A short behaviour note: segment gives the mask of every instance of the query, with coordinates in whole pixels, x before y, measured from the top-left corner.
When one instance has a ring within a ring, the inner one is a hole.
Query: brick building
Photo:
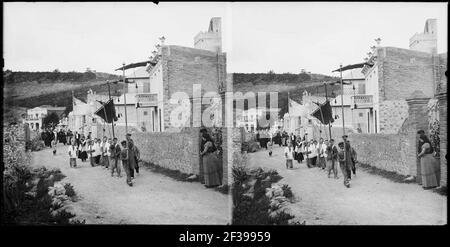
[[[172,110],[177,106],[169,102],[174,94],[179,92],[186,93],[190,98],[192,103],[196,103],[207,92],[214,92],[220,95],[225,91],[226,75],[226,54],[221,52],[220,49],[209,49],[217,46],[215,42],[211,43],[211,47],[206,39],[203,45],[194,45],[201,48],[194,48],[162,44],[158,51],[158,61],[155,66],[150,65],[146,68],[150,75],[150,83],[149,88],[150,94],[156,94],[157,101],[157,105],[152,109],[150,114],[155,121],[156,125],[156,131],[167,131],[174,130],[174,126],[171,126],[170,119]],[[193,112],[191,107],[190,126],[199,126],[200,116],[192,114]],[[220,18],[213,18],[210,25],[214,31],[220,32]],[[193,84],[200,84],[202,95],[194,95]]]
[[[373,64],[373,66],[365,66],[362,71],[365,77],[367,94],[373,95],[373,126],[375,126],[375,133],[397,133],[408,116],[408,106],[405,100],[412,95],[414,91],[422,91],[425,96],[431,98],[435,96],[437,85],[437,71],[443,68],[443,64],[446,64],[446,54],[435,54],[436,47],[429,47],[436,42],[427,41],[427,46],[419,46],[416,41],[411,43],[410,49],[391,47],[377,47],[375,52],[370,58],[368,62]],[[436,35],[435,29],[429,30],[437,24],[427,19],[426,35],[432,35],[427,32],[433,32],[433,36]],[[411,40],[417,40],[421,44],[420,38],[415,34]]]
[[[360,145],[359,151],[365,155],[363,146],[367,146],[368,142],[374,142],[374,147],[383,146],[389,147],[390,143],[398,143],[399,151],[393,148],[385,149],[381,157],[367,157],[369,161],[377,160],[375,166],[407,175],[416,176],[420,163],[419,159],[415,159],[418,147],[416,133],[420,129],[425,131],[431,140],[436,140],[436,125],[433,125],[434,119],[438,119],[439,143],[434,144],[441,157],[435,157],[440,160],[441,174],[441,185],[445,186],[447,177],[447,162],[445,157],[447,153],[447,79],[445,73],[447,69],[447,53],[437,53],[436,20],[430,19],[426,21],[424,32],[419,34],[415,34],[411,37],[409,49],[390,47],[376,47],[373,54],[367,62],[373,66],[365,66],[362,71],[365,77],[367,94],[373,95],[373,126],[375,126],[375,132],[381,134],[373,136],[352,136],[355,146]],[[399,156],[402,158],[397,161],[393,159],[386,159],[387,153]],[[438,110],[435,109],[436,101]]]

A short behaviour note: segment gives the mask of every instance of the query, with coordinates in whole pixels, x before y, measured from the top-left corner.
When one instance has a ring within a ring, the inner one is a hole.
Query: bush
[[[65,183],[67,184],[64,184],[65,191],[65,195],[67,195],[67,196],[72,198],[72,197],[76,196],[76,193],[73,187],[70,183]]]
[[[44,149],[45,147],[45,146],[42,139],[40,135],[36,135],[34,138],[29,141],[26,142],[26,150],[35,151],[39,151]]]
[[[55,181],[59,181],[65,177],[60,170],[55,169],[49,170],[44,167],[32,170],[29,165],[29,157],[15,135],[16,131],[6,128],[4,131],[4,159],[5,167],[3,179],[3,200],[1,212],[3,219],[3,223],[7,225],[27,225],[31,224],[36,225],[64,224],[69,222],[69,220],[73,215],[66,212],[62,212],[58,215],[54,216],[49,212],[57,208],[61,205],[52,205],[53,199],[48,193],[49,187],[54,185]]]
[[[294,218],[294,216],[283,211],[282,211],[278,213],[277,213],[275,217],[271,218],[270,217],[269,224],[272,225],[287,225],[289,224],[289,220]]]
[[[246,167],[238,166],[234,166],[232,167],[232,171],[233,179],[234,183],[238,184],[242,184],[246,181],[247,181],[250,176],[247,172],[245,168]]]
[[[291,199],[293,198],[293,193],[290,186],[286,184],[285,184],[282,186],[283,194],[286,198]]]
[[[274,215],[271,215],[271,201],[266,195],[266,189],[270,188],[273,182],[274,181],[278,181],[282,178],[276,170],[265,171],[261,168],[258,168],[251,171],[248,171],[242,167],[233,167],[233,177],[235,178],[232,186],[233,200],[234,210],[233,208],[232,224],[243,225],[284,225],[288,224],[290,219],[295,217],[283,211],[278,212]],[[251,185],[254,180],[253,187]]]

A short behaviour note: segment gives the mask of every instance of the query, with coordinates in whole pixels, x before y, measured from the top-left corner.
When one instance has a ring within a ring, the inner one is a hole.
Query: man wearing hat
[[[347,135],[345,135],[344,134],[343,139],[346,145],[345,146],[346,155],[350,158],[350,169],[353,174],[356,175],[356,152],[352,146],[351,148],[350,142]],[[351,173],[349,173],[349,179],[351,179]]]
[[[345,185],[348,189],[350,186],[350,158],[344,147],[344,142],[340,142],[338,145],[339,147],[338,158],[342,174],[343,174],[344,182],[344,187]]]
[[[140,157],[139,153],[139,149],[135,146],[133,139],[131,139],[131,134],[129,133],[125,135],[127,136],[126,137],[128,149],[128,158],[129,166],[131,177],[132,178],[134,179],[134,172],[136,169],[136,173],[139,174],[139,168],[138,164]]]

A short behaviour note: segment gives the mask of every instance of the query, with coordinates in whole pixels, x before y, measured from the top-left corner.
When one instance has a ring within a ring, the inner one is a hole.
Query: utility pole
[[[125,117],[125,129],[126,134],[128,134],[127,121],[127,110],[126,95],[126,91],[128,90],[125,90],[127,86],[126,82],[125,73],[125,63],[123,63],[123,69],[122,67],[123,73],[123,75],[124,89],[125,87],[124,91],[124,95],[123,93],[124,97]]]
[[[343,126],[342,127],[343,131],[344,147],[344,162],[347,162],[346,152],[346,148],[347,148],[346,142],[344,138],[345,134],[345,126],[344,115],[343,98],[344,91],[343,88],[342,69],[342,63],[340,66],[339,72],[340,70],[340,74],[341,92],[341,100],[342,118],[342,122]]]
[[[342,117],[343,131],[343,135],[345,135],[345,126],[344,115],[343,98],[344,91],[343,87],[342,70],[342,65],[340,65],[340,75],[341,91],[341,101]]]
[[[129,90],[124,90],[124,97],[125,121],[125,134],[126,134],[125,138],[126,142],[127,154],[128,160],[129,158],[129,147],[128,136],[127,119],[127,112],[126,95],[126,91],[128,91]],[[125,62],[123,62],[123,69],[122,67],[123,72],[123,76],[124,88],[126,88],[127,87],[125,75]]]

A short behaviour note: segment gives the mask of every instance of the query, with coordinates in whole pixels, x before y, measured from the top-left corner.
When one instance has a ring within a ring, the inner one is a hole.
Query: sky
[[[301,69],[328,75],[341,64],[361,63],[378,37],[382,39],[381,46],[408,48],[410,37],[415,33],[423,32],[426,18],[438,18],[438,53],[447,52],[447,3],[334,3],[318,2],[302,3],[298,2],[270,3],[245,2],[221,3],[206,2],[164,3],[155,4],[142,2],[126,3],[109,2],[95,3],[68,3],[48,2],[46,3],[4,3],[3,36],[3,45],[5,68],[15,71],[85,71],[87,67],[100,72],[113,73],[123,62],[132,63],[146,60],[159,42],[158,38],[162,36],[166,37],[166,44],[193,47],[193,39],[198,32],[207,30],[211,17],[222,17],[223,34],[223,51],[227,53],[227,72],[255,73],[273,71],[277,73],[299,73]]]

